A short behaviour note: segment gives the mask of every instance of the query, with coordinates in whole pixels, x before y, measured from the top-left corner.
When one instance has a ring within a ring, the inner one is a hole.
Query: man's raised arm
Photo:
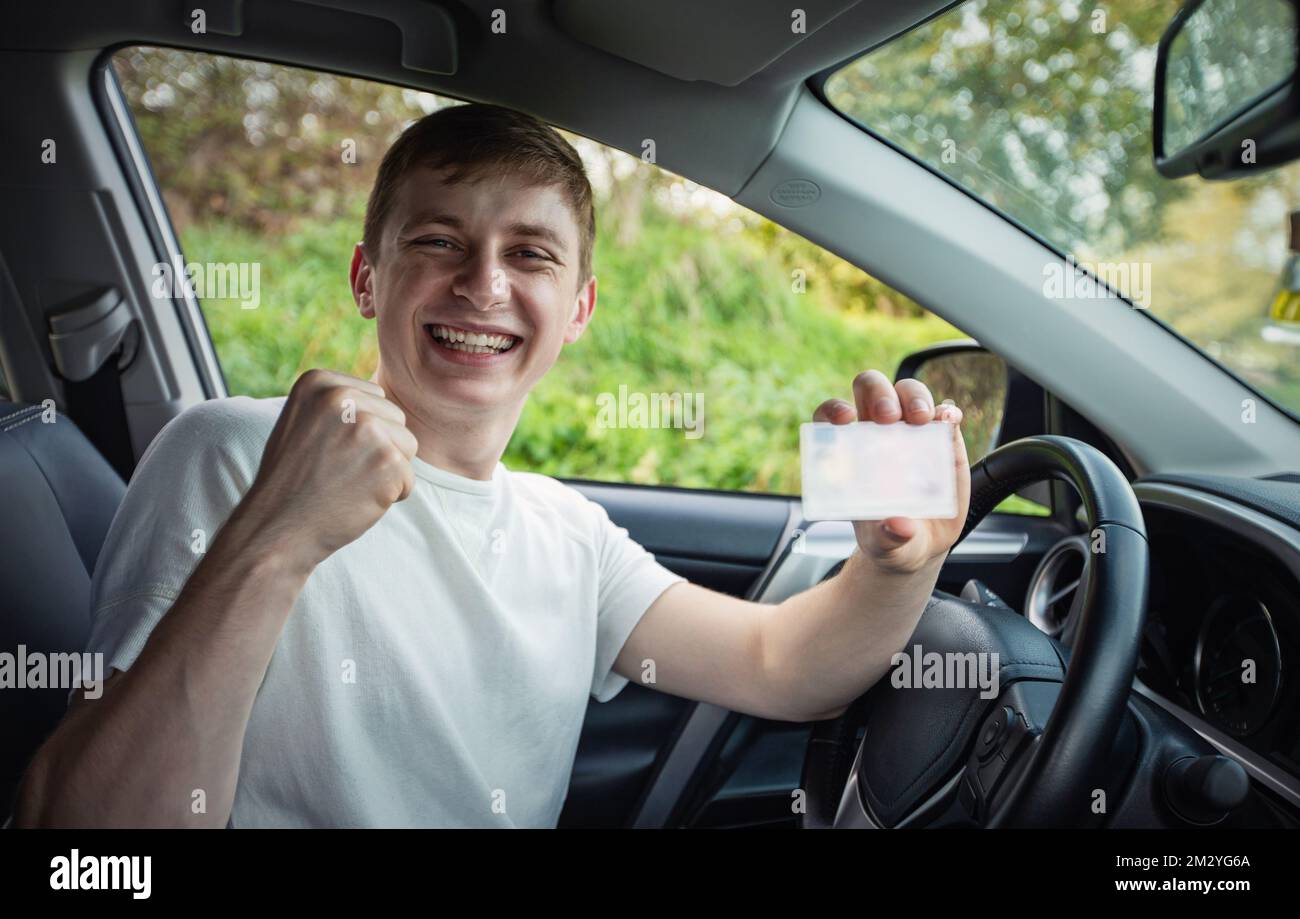
[[[368,530],[395,501],[406,499],[414,485],[410,460],[418,448],[401,412],[375,384],[327,371],[310,371],[298,379],[268,440],[256,479],[224,523],[173,604],[152,632],[133,665],[111,676],[100,699],[77,698],[56,730],[35,755],[19,788],[15,826],[226,826],[233,806],[244,735],[252,707],[282,629],[312,571],[321,561]],[[191,807],[198,791],[207,799],[200,814]],[[132,486],[150,488],[147,474]],[[169,496],[160,494],[152,505],[160,508]]]
[[[958,512],[955,518],[918,520],[907,518],[853,522],[858,546],[837,576],[775,605],[752,603],[692,584],[677,584],[664,591],[645,613],[622,649],[613,669],[634,681],[641,675],[645,661],[654,661],[655,689],[761,717],[794,721],[814,721],[838,715],[886,672],[894,654],[904,647],[928,601],[947,553],[960,534],[969,506],[970,468],[959,428],[962,413],[953,405],[936,406],[928,389],[916,380],[902,380],[895,386],[879,371],[860,373],[852,383],[856,406],[833,398],[817,408],[813,420],[844,424],[856,421],[928,423],[937,419],[952,424]]]

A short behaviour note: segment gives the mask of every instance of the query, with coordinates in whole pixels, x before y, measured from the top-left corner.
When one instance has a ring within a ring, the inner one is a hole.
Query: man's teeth
[[[513,336],[478,334],[435,324],[432,328],[432,335],[450,349],[472,353],[497,353],[509,350],[517,340]]]

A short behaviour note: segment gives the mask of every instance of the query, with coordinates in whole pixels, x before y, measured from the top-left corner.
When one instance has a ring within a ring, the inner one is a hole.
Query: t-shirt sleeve
[[[614,698],[628,682],[627,678],[613,671],[613,666],[624,644],[643,615],[665,589],[687,579],[662,566],[652,554],[630,537],[627,530],[614,524],[603,507],[595,502],[589,502],[595,522],[599,570],[597,639],[591,695],[599,702],[606,702]]]
[[[253,482],[268,432],[262,420],[247,413],[254,400],[238,398],[207,401],[191,407],[165,425],[142,456],[109,529],[91,581],[89,653],[102,653],[105,679],[113,669],[124,671],[132,666],[155,626],[172,606],[211,541]]]

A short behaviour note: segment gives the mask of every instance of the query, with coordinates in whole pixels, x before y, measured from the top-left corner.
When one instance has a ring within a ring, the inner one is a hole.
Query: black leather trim
[[[1023,439],[991,453],[972,469],[971,504],[959,542],[1004,499],[1030,484],[1050,478],[1069,483],[1084,481],[1096,484],[1096,489],[1081,496],[1092,527],[1110,523],[1127,527],[1145,537],[1145,527],[1140,507],[1123,474],[1113,462],[1099,451],[1080,441],[1053,435],[1042,435]]]
[[[56,654],[82,653],[89,635],[90,581],[102,543],[126,488],[121,478],[88,441],[70,418],[56,412],[46,416],[44,407],[0,400],[0,507],[5,508],[0,524],[0,650],[14,652],[20,644],[30,653]],[[11,803],[17,784],[31,756],[66,712],[67,688],[0,691],[0,817]]]
[[[125,491],[125,482],[91,444],[68,416],[53,411],[51,424],[42,420],[44,407],[0,400],[0,440],[7,452],[0,461],[0,486],[9,497],[18,498],[19,482],[18,466],[30,465],[57,502],[62,520],[76,547],[88,577],[92,574],[105,535]],[[6,501],[12,521],[33,528],[52,521],[27,520],[14,503]],[[39,536],[29,529],[29,538],[39,543]]]
[[[1300,480],[1287,474],[1269,479],[1258,479],[1220,475],[1162,474],[1140,479],[1140,483],[1161,483],[1182,486],[1215,495],[1260,512],[1300,530]]]

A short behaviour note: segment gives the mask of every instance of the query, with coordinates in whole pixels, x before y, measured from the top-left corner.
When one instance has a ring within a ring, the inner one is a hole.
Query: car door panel
[[[695,583],[738,597],[747,597],[768,565],[789,523],[792,498],[613,484],[574,480],[568,483],[605,507],[613,522],[627,529],[631,537],[654,554],[661,564]],[[622,826],[633,822],[639,802],[695,703],[632,683],[608,703],[589,702],[566,803],[559,826]]]

